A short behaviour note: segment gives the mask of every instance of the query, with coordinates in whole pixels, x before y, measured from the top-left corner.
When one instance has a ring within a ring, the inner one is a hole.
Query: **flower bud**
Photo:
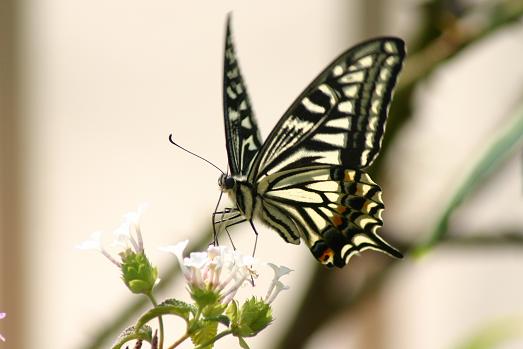
[[[270,305],[253,297],[243,304],[239,314],[239,319],[237,324],[233,324],[233,332],[235,336],[244,337],[250,337],[255,335],[269,325],[272,321],[272,313]]]
[[[130,249],[128,249],[120,253],[122,261],[121,268],[122,274],[122,278],[127,287],[134,293],[139,294],[145,294],[147,295],[151,293],[153,288],[157,281],[158,275],[158,271],[156,267],[153,267],[143,252],[137,253]]]

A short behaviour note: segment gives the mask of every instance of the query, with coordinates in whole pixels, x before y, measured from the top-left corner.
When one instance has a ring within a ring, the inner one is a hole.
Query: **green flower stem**
[[[160,316],[158,317],[159,325],[159,330],[160,334],[159,339],[159,349],[163,349],[164,339],[164,329],[162,316]],[[146,295],[151,301],[154,306],[156,307],[158,304],[153,295],[151,294],[153,293],[150,293]]]
[[[166,349],[173,349],[175,348],[191,336],[190,335],[188,332],[185,334],[170,346]]]
[[[214,343],[221,338],[232,333],[232,330],[225,330],[217,335],[212,339],[194,348],[195,349],[202,349]]]

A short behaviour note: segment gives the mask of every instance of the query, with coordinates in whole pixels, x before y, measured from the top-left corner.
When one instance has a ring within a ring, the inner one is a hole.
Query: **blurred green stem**
[[[483,155],[465,178],[449,201],[437,222],[433,230],[426,241],[415,247],[412,253],[415,257],[422,255],[432,248],[437,243],[446,237],[448,230],[448,223],[451,215],[454,211],[463,201],[477,186],[482,181],[506,158],[523,139],[523,100],[518,107],[512,120]]]
[[[462,19],[458,19],[446,28],[440,36],[429,43],[422,46],[423,48],[413,55],[407,57],[407,63],[398,83],[398,91],[418,82],[420,79],[424,78],[448,59],[466,47],[501,27],[513,22],[517,20],[523,16],[523,1],[519,0],[512,0],[499,2],[494,5],[484,9],[482,14],[485,20],[477,24],[466,16]],[[475,11],[469,17],[477,16],[479,11]]]

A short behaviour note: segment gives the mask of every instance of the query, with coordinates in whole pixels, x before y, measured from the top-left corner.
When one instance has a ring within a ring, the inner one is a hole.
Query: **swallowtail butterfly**
[[[236,56],[231,33],[230,16],[227,20],[225,41],[223,98],[226,144],[230,174],[222,174],[218,182],[223,193],[228,193],[237,207],[227,209],[221,222],[228,226],[245,221],[251,222],[255,217],[273,229],[288,243],[299,244],[302,238],[317,260],[328,267],[344,267],[353,255],[368,249],[374,249],[401,259],[402,254],[377,235],[382,225],[383,205],[380,188],[365,171],[373,162],[379,153],[393,90],[405,56],[404,41],[394,37],[380,37],[363,42],[347,50],[331,63],[301,94],[283,115],[266,140],[262,142]]]

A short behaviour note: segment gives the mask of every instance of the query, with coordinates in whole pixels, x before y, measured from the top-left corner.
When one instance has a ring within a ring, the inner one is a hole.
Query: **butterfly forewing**
[[[226,29],[226,34],[224,56],[224,82],[223,93],[224,119],[229,166],[233,175],[247,175],[256,154],[261,147],[262,142],[244,81],[241,74],[239,65],[236,57],[230,25],[230,17],[228,17]]]
[[[371,40],[358,45],[348,50],[327,67],[304,91],[285,113],[271,133],[257,157],[249,177],[251,181],[261,180],[263,176],[308,165],[329,165],[357,169],[368,167],[379,153],[392,92],[405,55],[404,44],[401,39],[384,37]]]

